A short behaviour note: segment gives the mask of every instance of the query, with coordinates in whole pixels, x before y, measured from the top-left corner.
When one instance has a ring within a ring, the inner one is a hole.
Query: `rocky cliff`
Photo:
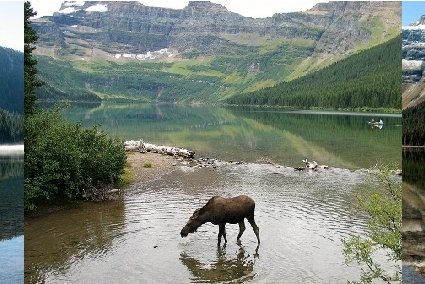
[[[192,48],[198,48],[202,54],[223,52],[222,45],[238,44],[237,35],[247,35],[265,40],[280,38],[296,38],[311,39],[317,42],[316,51],[322,53],[341,54],[361,44],[365,44],[375,36],[374,29],[380,29],[387,34],[399,24],[400,2],[334,2],[318,4],[306,12],[277,14],[267,18],[250,18],[228,11],[224,6],[206,1],[192,1],[183,9],[179,10],[146,6],[138,2],[76,2],[70,1],[63,3],[59,11],[52,16],[34,20],[34,25],[40,37],[39,46],[46,47],[55,47],[58,51],[80,47],[97,48],[108,53],[140,53],[167,48],[175,49],[181,53]],[[206,45],[214,45],[218,50],[206,48]]]
[[[422,16],[419,20],[403,28],[402,33],[402,59],[403,77],[403,109],[425,102],[425,81],[423,76],[425,68],[425,16]]]
[[[401,2],[343,2],[335,1],[319,4],[304,12],[286,13],[277,13],[267,18],[257,18],[245,17],[230,11],[224,6],[207,1],[190,1],[184,9],[172,9],[146,6],[138,2],[93,2],[68,1],[63,3],[59,11],[52,16],[35,19],[32,23],[39,36],[36,54],[49,56],[50,60],[40,60],[41,74],[48,83],[49,88],[65,93],[79,85],[80,90],[105,98],[116,92],[125,93],[127,98],[129,93],[137,100],[152,100],[180,101],[183,94],[190,101],[216,101],[224,97],[272,86],[279,82],[296,78],[324,67],[351,54],[386,41],[398,35],[400,31]],[[59,88],[58,83],[62,81],[55,72],[59,68],[73,79]],[[120,64],[141,64],[137,70],[144,70],[139,76],[134,72],[124,74],[125,70],[131,70],[134,66],[124,69]],[[145,97],[141,99],[139,93],[144,93]],[[85,73],[90,73],[92,77],[86,77]]]

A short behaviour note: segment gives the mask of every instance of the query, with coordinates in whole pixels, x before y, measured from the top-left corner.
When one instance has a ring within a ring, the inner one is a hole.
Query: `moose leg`
[[[221,224],[219,224],[219,228],[218,241],[218,245],[220,245],[221,241],[221,236],[223,236],[225,241],[225,243],[227,243],[226,234],[225,227],[225,223]]]
[[[239,221],[239,233],[237,237],[237,239],[238,241],[241,237],[246,228],[244,222],[244,221],[243,219],[240,223]]]
[[[257,238],[258,242],[259,243],[260,243],[259,232],[259,228],[256,224],[254,218],[255,217],[252,217],[248,219],[248,220],[252,227]]]

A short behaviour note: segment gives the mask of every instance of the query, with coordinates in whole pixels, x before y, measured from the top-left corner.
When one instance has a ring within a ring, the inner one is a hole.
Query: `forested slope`
[[[20,141],[23,141],[23,99],[24,95],[23,70],[24,66],[23,59],[23,53],[9,48],[0,47],[0,84],[1,88],[0,95],[0,143],[12,143]]]
[[[0,47],[0,82],[1,90],[0,94],[1,98],[0,103],[0,109],[5,109],[14,112],[23,113],[23,90],[24,86],[23,79],[23,53],[8,48]]]
[[[425,146],[425,102],[413,107],[403,110],[403,145],[420,146]]]
[[[385,43],[358,53],[318,71],[292,81],[280,83],[273,87],[264,89],[244,95],[237,95],[227,100],[229,104],[284,106],[289,106],[303,108],[319,107],[324,108],[386,108],[401,109],[401,103],[401,51],[401,37],[399,36]]]

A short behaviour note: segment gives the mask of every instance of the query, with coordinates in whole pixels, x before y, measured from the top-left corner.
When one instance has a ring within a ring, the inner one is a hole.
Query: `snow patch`
[[[137,54],[116,54],[113,56],[117,59],[124,58],[129,59],[148,60],[152,60],[158,58],[171,57],[174,55],[167,49],[169,48],[165,48],[155,51],[148,51],[144,54],[139,53]]]
[[[402,69],[405,70],[422,70],[423,62],[422,60],[410,60],[402,59]]]
[[[77,11],[74,7],[68,7],[59,11],[58,12],[62,14],[68,14],[73,13]]]
[[[63,5],[67,7],[78,6],[83,6],[85,3],[85,1],[65,1]]]
[[[421,24],[423,25],[407,26],[403,26],[402,29],[405,30],[421,30],[425,29],[425,25]]]
[[[90,12],[106,12],[108,11],[107,4],[98,4],[91,6],[85,9],[85,11]]]

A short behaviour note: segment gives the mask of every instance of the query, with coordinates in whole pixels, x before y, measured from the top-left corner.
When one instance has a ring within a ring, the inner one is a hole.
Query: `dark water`
[[[9,156],[0,155],[0,283],[22,283],[24,276],[24,259],[23,214],[23,157],[19,155]]]
[[[159,179],[127,189],[122,201],[98,204],[82,204],[73,209],[29,220],[25,229],[25,266],[27,283],[56,283],[60,282],[83,283],[312,283],[346,283],[347,279],[357,280],[360,269],[357,265],[345,266],[342,254],[341,239],[354,234],[364,234],[365,219],[355,206],[355,195],[366,187],[365,172],[336,169],[320,172],[296,172],[292,169],[267,165],[250,164],[244,165],[225,166],[219,169],[199,169],[180,167],[173,172]],[[181,239],[179,232],[195,209],[204,205],[210,197],[215,195],[234,196],[239,194],[248,194],[256,200],[256,222],[260,228],[261,244],[258,248],[254,233],[248,224],[240,244],[236,243],[238,225],[227,224],[228,245],[217,248],[217,226],[206,224],[198,229],[197,233]]]
[[[173,105],[127,104],[101,104],[103,105],[72,106],[65,111],[65,116],[73,121],[80,122],[85,126],[98,125],[109,133],[126,140],[141,139],[147,142],[190,148],[196,152],[198,157],[207,156],[228,160],[253,162],[263,159],[268,159],[280,164],[299,167],[302,159],[307,158],[329,166],[352,169],[367,168],[379,163],[397,162],[401,166],[401,115],[330,112],[294,111],[280,111],[256,108],[228,108],[205,106],[194,107]],[[366,123],[372,119],[382,118],[385,124],[382,129],[372,128]]]
[[[403,274],[403,283],[425,283],[425,275],[420,275],[416,273],[413,267],[421,266],[425,265],[425,179],[425,148],[407,148],[403,150],[403,261],[406,266],[411,265],[412,267],[406,269],[406,278]]]

